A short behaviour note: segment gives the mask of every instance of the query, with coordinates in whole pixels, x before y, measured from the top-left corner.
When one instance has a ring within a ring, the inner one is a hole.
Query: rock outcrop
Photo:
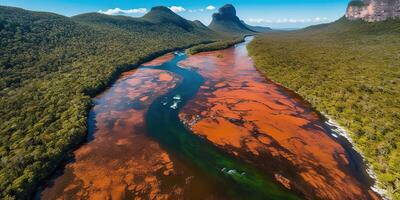
[[[370,22],[382,21],[390,19],[400,18],[400,0],[354,0],[349,3],[346,13],[346,18],[350,20],[359,20],[359,19]]]
[[[255,32],[247,27],[237,16],[236,14],[236,10],[233,5],[229,4],[225,5],[219,9],[218,13],[214,13],[212,17],[213,17],[211,24],[210,23],[209,28],[217,32],[223,33],[236,34],[250,34]]]

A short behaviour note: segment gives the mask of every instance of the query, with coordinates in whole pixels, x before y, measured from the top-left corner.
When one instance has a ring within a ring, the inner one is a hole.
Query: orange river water
[[[333,137],[318,114],[312,110],[308,104],[282,87],[266,79],[257,71],[247,53],[245,43],[229,49],[196,54],[180,62],[178,66],[197,71],[205,80],[196,96],[187,103],[179,113],[179,117],[194,134],[204,138],[227,153],[256,167],[286,188],[294,191],[306,199],[331,199],[335,200],[356,199],[380,199],[358,175],[351,166],[353,162],[342,145]],[[201,177],[185,163],[173,158],[157,141],[146,135],[145,114],[153,100],[179,84],[181,77],[170,72],[157,69],[140,68],[125,73],[107,90],[94,99],[94,106],[90,113],[88,139],[82,146],[73,152],[69,161],[41,190],[35,197],[42,199],[222,199],[215,185],[209,183],[206,177]],[[174,58],[174,54],[168,54],[143,65],[148,66],[159,65]]]

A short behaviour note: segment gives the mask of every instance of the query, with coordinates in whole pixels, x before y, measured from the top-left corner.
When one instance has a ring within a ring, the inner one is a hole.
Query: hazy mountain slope
[[[213,30],[219,33],[230,35],[254,34],[255,32],[247,27],[236,15],[236,11],[234,7],[230,4],[225,5],[219,9],[218,13],[214,13],[212,17],[212,21],[208,27]]]
[[[204,29],[212,31],[211,29],[210,29],[200,21],[198,20],[194,20],[193,23],[198,27],[202,29]]]
[[[351,21],[343,18],[333,23],[314,26],[303,30],[286,33],[273,33],[257,37],[248,47],[257,66],[269,78],[297,92],[312,104],[316,109],[329,115],[350,131],[351,136],[356,145],[366,157],[368,161],[374,168],[382,185],[394,199],[400,199],[400,98],[400,20],[394,20],[370,23],[362,21]]]
[[[50,13],[33,12],[16,8],[0,6],[0,112],[1,116],[0,121],[0,199],[24,199],[29,198],[37,183],[50,174],[60,162],[67,151],[76,144],[82,141],[86,132],[86,123],[87,111],[90,106],[90,95],[94,95],[105,88],[119,73],[163,52],[213,40],[217,37],[213,32],[203,28],[199,28],[192,23],[163,8],[156,8],[155,11],[162,10],[160,16],[152,11],[142,18],[135,18],[97,14],[93,13],[81,15],[70,18]]]
[[[254,26],[247,24],[242,20],[240,21],[249,29],[256,32],[260,33],[264,33],[273,31],[270,27],[258,26]]]

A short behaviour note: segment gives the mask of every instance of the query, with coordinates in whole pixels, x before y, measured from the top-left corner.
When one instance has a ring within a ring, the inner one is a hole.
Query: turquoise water
[[[187,58],[185,54],[181,53],[177,53],[174,59],[159,66],[151,67],[152,68],[164,70],[180,75],[182,80],[177,86],[164,95],[161,96],[152,103],[148,111],[145,119],[149,134],[154,138],[173,156],[187,163],[197,170],[200,175],[208,177],[211,183],[216,185],[221,193],[232,199],[268,199],[272,200],[283,199],[298,199],[300,198],[271,179],[265,176],[253,167],[225,153],[207,141],[193,134],[181,121],[178,115],[180,110],[190,99],[194,97],[205,79],[195,71],[178,67],[178,62]]]

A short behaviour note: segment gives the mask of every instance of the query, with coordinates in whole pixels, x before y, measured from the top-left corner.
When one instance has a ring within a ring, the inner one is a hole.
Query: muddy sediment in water
[[[319,116],[298,97],[291,95],[280,86],[268,81],[258,73],[247,54],[245,43],[229,49],[203,53],[188,57],[180,54],[168,54],[143,65],[138,69],[124,73],[112,87],[95,98],[95,105],[90,114],[88,142],[72,153],[74,159],[65,166],[61,173],[52,179],[38,196],[42,199],[245,199],[251,197],[259,199],[297,199],[303,197],[310,199],[379,199],[359,177],[356,171],[349,166],[355,162],[335,139],[330,137]]]
[[[177,199],[192,195],[187,192],[204,193],[211,198],[213,194],[212,188],[208,188],[207,184],[198,179],[194,179],[194,175],[189,168],[178,161],[173,161],[168,153],[157,142],[147,136],[144,118],[145,113],[153,100],[178,84],[181,78],[169,72],[153,69],[136,69],[123,74],[113,86],[103,93],[95,98],[95,105],[90,114],[88,142],[72,153],[74,160],[66,165],[62,173],[49,182],[46,188],[40,193],[39,198],[44,199],[91,199],[95,200],[102,199]],[[173,58],[173,54],[168,54],[145,64],[146,66],[162,64]],[[185,188],[197,188],[196,192]]]
[[[287,93],[284,88],[265,79],[255,68],[247,53],[245,45],[239,45],[235,48],[196,54],[179,63],[180,66],[195,70],[203,76],[206,81],[197,94],[181,111],[180,117],[195,134],[205,138],[231,154],[256,166],[273,177],[286,188],[299,190],[309,199],[380,199],[362,180],[356,178],[358,173],[348,167],[353,160],[346,153],[345,149],[332,138],[318,115],[300,99]]]

